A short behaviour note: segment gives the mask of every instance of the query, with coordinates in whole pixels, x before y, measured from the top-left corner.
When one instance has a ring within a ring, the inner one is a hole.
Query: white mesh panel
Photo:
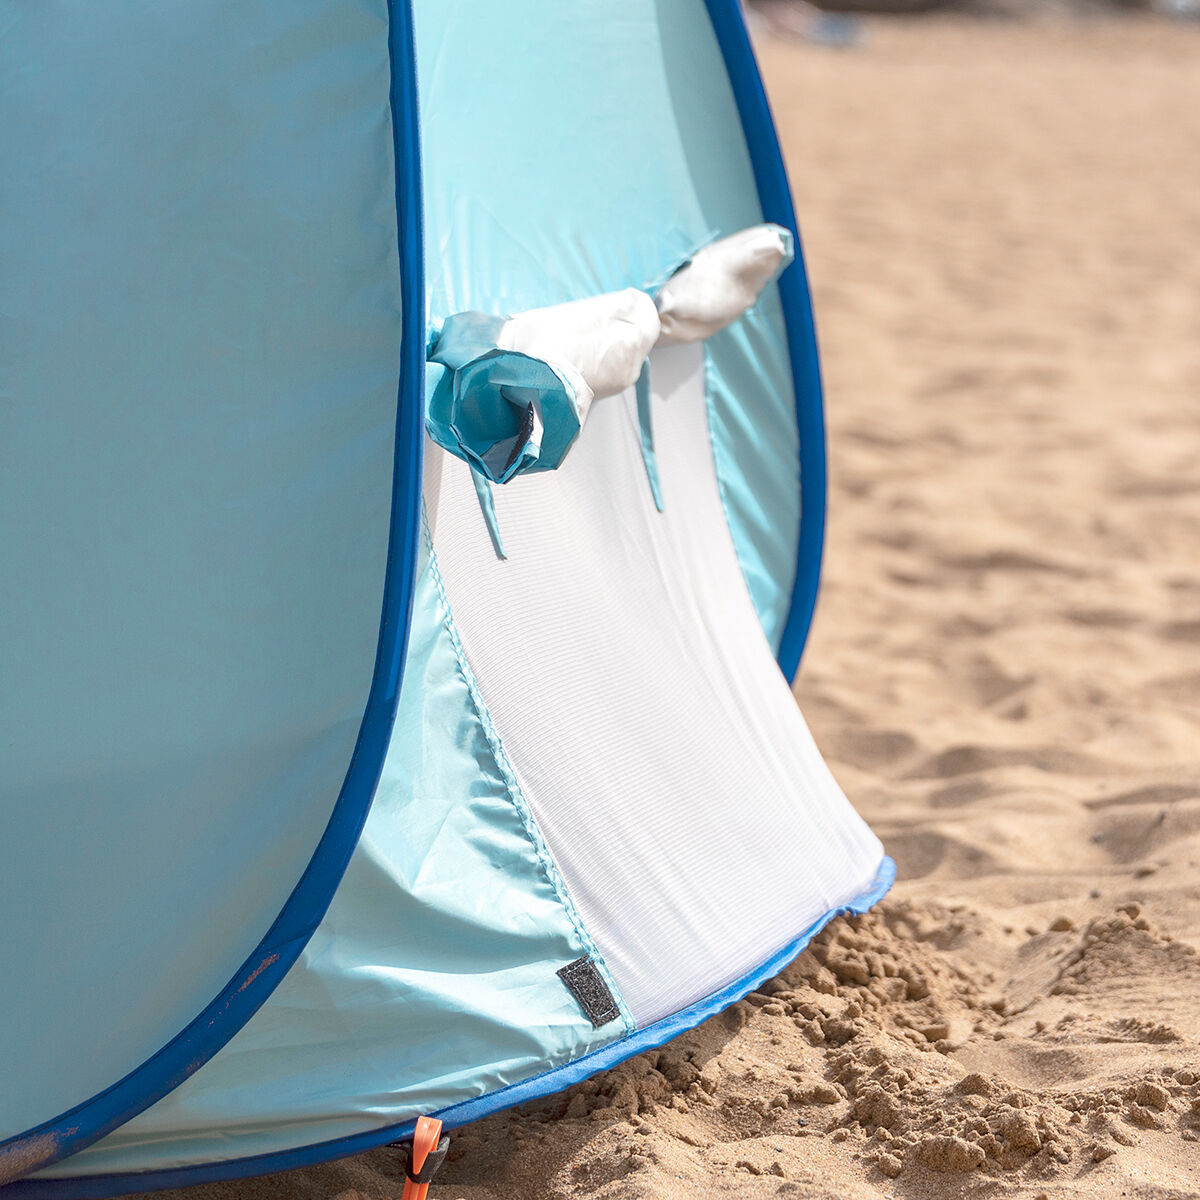
[[[576,447],[558,472],[522,477],[494,491],[508,561],[495,558],[466,465],[430,445],[425,489],[437,558],[464,648],[505,749],[578,908],[640,1027],[707,996],[764,961],[821,915],[866,889],[880,863],[882,847],[842,794],[823,762],[769,650],[750,601],[722,512],[708,437],[702,347],[681,345],[653,355],[654,423],[666,512],[655,511],[641,460],[633,392],[596,402]]]

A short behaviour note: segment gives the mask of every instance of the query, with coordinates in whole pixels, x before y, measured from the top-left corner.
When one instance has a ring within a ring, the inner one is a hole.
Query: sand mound
[[[1065,956],[1050,988],[1050,995],[1087,995],[1102,990],[1123,991],[1136,986],[1140,977],[1153,976],[1165,992],[1179,993],[1182,988],[1200,990],[1200,957],[1194,949],[1154,930],[1142,913],[1139,904],[1122,905],[1112,917],[1094,919],[1088,925],[1077,946]]]
[[[708,1025],[542,1105],[482,1123],[458,1137],[444,1185],[449,1194],[637,1197],[719,1192],[786,1196],[789,1180],[797,1195],[841,1196],[844,1184],[828,1185],[821,1166],[833,1154],[844,1177],[852,1163],[866,1184],[898,1179],[936,1195],[947,1174],[971,1174],[974,1182],[1048,1188],[1075,1179],[1100,1162],[1154,1136],[1179,1144],[1200,1139],[1200,1050],[1152,1033],[1146,1040],[1173,1050],[1152,1065],[1134,1062],[1099,1086],[1029,1087],[1002,1070],[968,1070],[958,1055],[968,1044],[1014,1039],[1020,1018],[986,972],[966,973],[955,960],[954,947],[966,939],[987,937],[987,922],[964,908],[924,907],[900,901],[862,918],[836,922],[785,973]],[[1109,982],[1131,955],[1164,953],[1184,970],[1195,970],[1194,950],[1156,938],[1141,917],[1123,910],[1062,941],[1060,975],[1077,979],[1081,988]],[[1033,1035],[1050,1045],[1076,1026],[1077,1017]]]

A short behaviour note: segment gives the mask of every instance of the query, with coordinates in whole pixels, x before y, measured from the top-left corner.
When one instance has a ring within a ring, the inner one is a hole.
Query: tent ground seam
[[[667,1042],[698,1025],[749,994],[792,962],[831,921],[841,915],[860,915],[872,909],[887,894],[896,878],[896,863],[885,854],[866,890],[842,905],[827,911],[773,956],[720,991],[680,1011],[568,1063],[436,1113],[447,1129],[457,1128],[512,1107],[550,1095]],[[353,1155],[410,1137],[416,1119],[305,1148],[247,1159],[122,1175],[23,1180],[0,1191],[3,1200],[104,1200],[130,1193],[226,1181],[311,1165]]]

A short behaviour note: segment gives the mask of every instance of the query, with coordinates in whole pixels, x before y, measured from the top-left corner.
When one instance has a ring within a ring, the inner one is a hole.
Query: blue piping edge
[[[789,609],[777,653],[778,664],[789,681],[794,679],[813,619],[819,585],[826,515],[825,431],[818,350],[811,298],[788,178],[770,108],[738,0],[704,0],[725,62],[748,149],[764,220],[778,224],[793,232],[796,258],[778,279],[794,387],[800,447],[800,495],[801,513],[796,572]]]
[[[863,914],[880,901],[895,881],[896,865],[885,855],[867,889],[843,905],[826,912],[767,961],[713,995],[651,1025],[573,1061],[523,1081],[436,1112],[446,1129],[457,1128],[514,1106],[554,1094],[638,1054],[659,1047],[731,1005],[783,970],[834,917]],[[68,1178],[26,1180],[2,1190],[14,1200],[103,1200],[130,1193],[226,1181],[314,1165],[411,1138],[416,1120],[304,1147],[228,1161],[152,1171]]]
[[[400,371],[389,544],[376,663],[359,735],[332,815],[302,876],[264,938],[217,997],[167,1045],[113,1085],[61,1115],[0,1144],[0,1181],[12,1180],[48,1166],[91,1145],[169,1093],[210,1059],[258,1010],[289,970],[321,921],[358,842],[378,782],[395,717],[411,619],[420,529],[422,464],[424,441],[424,318],[423,237],[415,69],[407,0],[389,0],[389,36],[393,65],[390,96],[396,169],[396,199],[402,299]],[[0,1196],[11,1197],[41,1186],[36,1181],[0,1186]],[[395,3],[405,4],[404,19],[396,20]],[[395,63],[404,63],[403,79],[397,79]]]

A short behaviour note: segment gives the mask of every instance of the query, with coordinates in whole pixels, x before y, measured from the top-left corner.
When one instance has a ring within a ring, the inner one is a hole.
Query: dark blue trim
[[[379,641],[373,678],[355,749],[330,820],[302,877],[264,938],[222,992],[171,1042],[115,1084],[62,1115],[0,1145],[0,1179],[15,1178],[51,1164],[92,1144],[173,1090],[223,1046],[244,1025],[278,985],[321,921],[358,841],[380,775],[395,716],[411,617],[420,529],[422,462],[424,438],[424,307],[423,246],[415,77],[410,47],[410,19],[403,9],[400,21],[391,18],[393,61],[404,65],[402,78],[393,73],[391,95],[396,163],[396,195],[402,298],[402,345],[390,533]],[[38,1183],[0,1188],[6,1199]]]
[[[796,240],[795,262],[780,275],[779,284],[794,385],[800,447],[800,494],[801,518],[796,571],[789,611],[776,657],[787,679],[794,679],[812,621],[818,592],[826,515],[826,463],[822,387],[811,299],[787,175],[771,113],[738,0],[704,0],[722,52],[747,143],[764,218],[791,230]]]
[[[895,880],[895,862],[885,856],[867,889],[845,905],[826,913],[763,964],[710,997],[585,1056],[521,1082],[435,1113],[447,1129],[463,1126],[508,1108],[553,1094],[643,1052],[662,1045],[693,1028],[762,985],[792,962],[831,919],[841,915],[865,913],[882,899]],[[226,1181],[313,1165],[410,1138],[416,1121],[411,1121],[301,1148],[223,1162],[163,1170],[72,1178],[28,1180],[3,1190],[8,1200],[102,1200],[130,1193]]]

